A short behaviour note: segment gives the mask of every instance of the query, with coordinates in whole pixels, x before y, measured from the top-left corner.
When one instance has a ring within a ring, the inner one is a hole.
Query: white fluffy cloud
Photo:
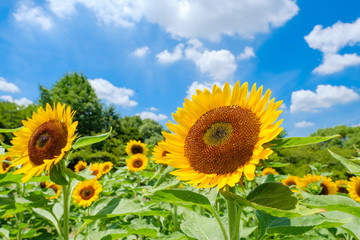
[[[163,114],[156,114],[152,112],[145,111],[137,114],[136,115],[140,116],[141,119],[148,119],[146,118],[151,119],[157,121],[161,121],[167,119],[167,116]]]
[[[39,6],[35,6],[34,2],[29,1],[23,2],[13,15],[18,23],[30,24],[39,26],[43,29],[45,30],[49,30],[52,28],[53,24],[51,19],[45,12],[43,8]]]
[[[160,109],[153,107],[149,107],[151,108],[146,108],[146,110],[154,111],[158,111]]]
[[[238,55],[237,59],[240,60],[244,60],[252,58],[256,56],[252,47],[247,46],[243,49],[245,50],[240,54]]]
[[[353,90],[344,86],[319,85],[318,85],[315,92],[308,90],[301,90],[293,92],[291,98],[291,102],[290,111],[291,113],[302,112],[315,112],[322,108],[328,108],[336,104],[344,104],[359,100],[360,98],[359,94]]]
[[[178,44],[172,53],[167,50],[165,50],[156,55],[157,60],[159,63],[166,64],[170,64],[175,62],[183,58],[183,51],[184,45],[182,44]]]
[[[360,65],[360,57],[356,54],[347,54],[341,55],[337,53],[346,46],[353,46],[360,42],[360,17],[355,22],[351,23],[343,23],[339,21],[330,27],[324,28],[320,25],[316,25],[312,31],[305,38],[306,41],[311,48],[319,50],[324,54],[323,60],[321,65],[314,69],[314,72],[323,75],[330,74],[341,71],[347,67],[351,66]]]
[[[15,93],[16,92],[20,92],[19,88],[14,84],[12,83],[7,82],[4,78],[0,77],[0,91],[9,92]]]
[[[134,91],[130,89],[126,88],[120,88],[113,85],[113,84],[106,80],[99,78],[97,79],[89,80],[89,81],[91,85],[94,89],[97,95],[100,99],[104,99],[108,102],[117,105],[124,107],[132,107],[137,105],[138,103],[135,101],[130,99],[130,97],[134,95]]]
[[[139,57],[140,57],[140,58],[145,56],[150,53],[150,50],[148,46],[143,46],[145,47],[138,48],[132,53],[134,56]]]
[[[297,128],[304,128],[314,126],[314,123],[313,122],[301,121],[302,122],[298,122],[293,125]]]
[[[15,99],[11,96],[7,96],[9,95],[5,96],[0,96],[0,100],[1,99],[5,101],[16,103],[17,105],[26,106],[27,106],[33,103],[32,101],[27,99],[28,98]]]

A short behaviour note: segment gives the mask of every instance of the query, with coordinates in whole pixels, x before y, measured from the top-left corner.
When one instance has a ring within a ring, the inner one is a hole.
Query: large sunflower
[[[76,137],[75,132],[78,122],[71,122],[76,111],[71,111],[69,105],[65,110],[65,105],[58,104],[52,108],[48,103],[45,110],[41,107],[39,108],[37,113],[33,112],[32,118],[22,121],[24,127],[14,133],[15,136],[11,142],[13,146],[9,150],[8,155],[16,158],[12,162],[13,166],[23,165],[13,173],[17,174],[25,174],[21,181],[25,182],[35,175],[37,176],[46,170],[48,171],[64,157],[65,153],[71,149],[72,143]]]
[[[307,188],[308,191],[316,195],[329,195],[336,194],[337,192],[337,185],[333,182],[331,178],[324,176],[307,174],[302,180],[302,186]]]
[[[100,183],[96,180],[89,180],[87,181],[79,182],[76,186],[73,192],[74,203],[75,202],[79,204],[77,205],[83,206],[84,209],[86,206],[90,206],[93,202],[97,200],[101,191],[102,191],[102,187]]]
[[[243,175],[250,181],[255,177],[255,167],[261,159],[266,159],[273,151],[262,146],[276,137],[281,131],[280,125],[282,120],[275,122],[281,113],[278,109],[282,101],[274,103],[274,98],[269,102],[271,91],[267,90],[262,98],[262,86],[257,90],[254,83],[248,98],[248,84],[244,83],[241,87],[238,81],[234,87],[232,92],[227,82],[222,90],[215,84],[211,94],[206,88],[203,92],[197,89],[197,94],[192,96],[192,101],[185,98],[184,108],[179,108],[173,116],[178,125],[170,122],[166,125],[174,134],[163,132],[165,143],[161,145],[168,153],[164,159],[168,165],[180,169],[173,172],[173,174],[179,176],[178,179],[187,181],[194,186],[206,188],[217,186],[219,190],[226,185],[233,186],[238,182]]]
[[[337,186],[337,192],[347,194],[348,192],[348,185],[349,181],[341,179],[342,180],[339,180],[335,181],[335,183]]]
[[[81,161],[81,160],[75,165],[74,170],[77,174],[78,173],[83,170],[85,170],[88,166],[87,162]]]
[[[161,164],[166,164],[165,160],[164,162],[164,157],[166,156],[168,152],[160,146],[164,143],[164,140],[163,140],[157,144],[154,148],[153,151],[153,156],[155,156],[151,159],[156,163]]]
[[[354,200],[360,203],[360,178],[359,176],[355,176],[351,178],[348,184],[348,189],[350,197]]]
[[[12,157],[6,155],[2,155],[1,157],[0,155],[0,174],[4,174],[8,172],[11,166],[10,163],[13,159]]]
[[[131,158],[126,159],[126,163],[129,170],[134,172],[139,171],[141,171],[145,169],[148,163],[148,159],[145,155],[141,154],[136,154],[130,157]]]
[[[278,175],[278,173],[275,169],[271,168],[265,168],[263,169],[261,174],[263,175],[261,176],[270,175],[268,174]]]
[[[140,141],[131,140],[127,143],[125,151],[129,155],[142,154],[146,155],[148,150],[148,149],[145,144]]]

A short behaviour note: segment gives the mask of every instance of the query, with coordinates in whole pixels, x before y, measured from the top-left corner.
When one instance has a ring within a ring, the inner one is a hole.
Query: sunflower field
[[[350,146],[346,152],[339,152],[330,147],[331,143],[344,144],[344,137],[341,132],[326,135],[321,133],[307,137],[286,138],[283,130],[280,106],[282,102],[271,98],[271,91],[260,86],[237,82],[232,88],[227,82],[223,88],[214,85],[212,89],[197,92],[191,99],[185,99],[182,107],[177,109],[173,115],[174,121],[167,124],[167,130],[155,123],[131,118],[120,119],[111,108],[105,110],[104,118],[97,117],[97,109],[102,112],[102,106],[96,101],[90,100],[85,104],[92,107],[91,115],[83,109],[85,98],[92,96],[93,91],[80,85],[87,84],[84,77],[75,73],[62,79],[52,90],[43,89],[38,106],[32,106],[10,119],[13,125],[2,126],[0,156],[0,235],[2,239],[158,239],[176,240],[187,239],[222,239],[227,240],[252,239],[360,239],[360,158],[355,144]],[[299,160],[305,150],[309,152],[313,146],[312,153],[326,152],[328,158],[304,164]],[[90,92],[80,94],[67,90],[68,99],[62,98],[58,91],[69,85],[63,82],[71,83]],[[295,158],[294,163],[285,160]],[[349,133],[347,140],[354,136]]]

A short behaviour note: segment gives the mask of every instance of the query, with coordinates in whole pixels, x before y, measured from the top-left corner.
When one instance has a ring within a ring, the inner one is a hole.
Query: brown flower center
[[[35,166],[43,165],[45,159],[52,159],[57,156],[61,154],[61,150],[65,147],[67,142],[68,132],[65,124],[57,120],[51,120],[44,123],[37,128],[32,135],[28,144],[28,149],[30,162]]]
[[[287,181],[286,184],[288,186],[296,185],[296,182],[295,182],[291,180],[289,181]]]
[[[360,196],[360,182],[359,182],[355,185],[355,189],[358,196]]]
[[[347,194],[348,192],[347,188],[345,187],[340,186],[339,188],[338,186],[338,191],[339,193],[343,193]]]
[[[248,162],[251,158],[260,133],[260,122],[255,113],[248,109],[235,106],[223,106],[211,110],[200,117],[190,129],[186,138],[184,148],[186,156],[190,164],[196,171],[207,174],[225,174],[234,172],[241,166]]]
[[[105,165],[103,169],[103,171],[107,171],[109,169],[109,165]]]
[[[321,183],[321,187],[322,189],[320,193],[320,195],[329,195],[329,191],[328,188],[325,184]]]
[[[95,192],[95,189],[91,186],[89,186],[85,188],[80,191],[80,195],[82,199],[87,200],[94,196]]]
[[[46,186],[46,182],[40,182],[40,186],[41,188],[45,188]]]
[[[5,170],[11,165],[9,164],[8,163],[3,161],[2,164],[2,168]]]
[[[54,184],[55,185],[51,185],[50,188],[53,189],[56,194],[59,189],[58,186]]]
[[[141,155],[143,152],[143,147],[139,145],[134,145],[131,147],[131,151],[133,155],[140,153]]]
[[[99,172],[99,170],[94,170],[92,174],[92,175],[97,176]]]
[[[83,165],[80,165],[78,169],[78,171],[82,171],[86,169],[87,168]]]
[[[132,166],[135,168],[139,168],[143,165],[143,161],[141,159],[137,159],[132,162]]]

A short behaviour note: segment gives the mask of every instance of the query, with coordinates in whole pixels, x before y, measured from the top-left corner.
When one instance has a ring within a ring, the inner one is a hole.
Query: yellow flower
[[[275,169],[271,168],[264,168],[262,172],[262,176],[269,175],[269,174],[278,175],[278,173]]]
[[[302,186],[307,188],[309,192],[319,195],[329,195],[336,194],[337,192],[337,187],[335,183],[333,182],[331,178],[319,175],[314,175],[308,174],[303,178],[302,182]]]
[[[292,186],[301,186],[301,181],[300,177],[296,176],[289,175],[287,179],[282,180],[282,184],[289,187]]]
[[[125,149],[127,154],[129,155],[142,154],[146,155],[148,150],[148,149],[144,143],[141,143],[141,141],[130,140],[127,144],[126,149]]]
[[[21,181],[25,182],[35,175],[37,176],[46,170],[48,171],[64,157],[65,153],[71,149],[72,143],[76,137],[75,132],[78,122],[71,122],[76,111],[71,111],[69,105],[65,110],[65,106],[58,103],[56,107],[52,108],[48,103],[45,110],[41,107],[39,108],[37,113],[33,112],[32,118],[22,121],[24,127],[14,133],[15,136],[11,142],[13,146],[9,150],[8,155],[15,158],[12,162],[12,166],[22,165],[23,166],[14,172],[16,174],[25,174]]]
[[[100,163],[95,163],[91,165],[90,170],[94,172],[91,174],[95,176],[94,180],[95,179],[97,179],[101,178],[102,174],[102,167]]]
[[[12,157],[6,155],[2,155],[1,157],[0,155],[0,174],[4,174],[8,172],[11,166],[10,163],[13,159]]]
[[[130,157],[131,158],[126,159],[126,163],[129,170],[134,172],[139,171],[141,171],[145,169],[148,163],[148,159],[145,155],[141,154],[136,154]]]
[[[81,160],[75,165],[74,170],[77,174],[78,173],[83,170],[84,170],[88,167],[87,162],[81,161]]]
[[[111,168],[112,170],[113,164],[114,163],[107,161],[109,162],[106,162],[101,165],[102,167],[102,174],[106,174],[106,173],[110,172]]]
[[[350,197],[354,200],[360,203],[360,178],[359,176],[355,176],[351,178],[348,184],[348,189]]]
[[[161,164],[166,164],[165,160],[164,162],[164,157],[166,156],[168,152],[160,146],[164,143],[164,140],[163,140],[155,146],[153,150],[153,156],[155,156],[151,159],[156,163]]]
[[[278,109],[282,101],[274,103],[274,99],[270,100],[271,91],[267,90],[262,98],[262,86],[257,90],[254,83],[248,98],[248,84],[244,83],[241,87],[238,81],[234,87],[232,92],[227,82],[222,90],[215,84],[211,94],[206,88],[203,92],[197,89],[197,94],[192,96],[192,101],[185,98],[184,108],[179,108],[173,116],[178,124],[168,123],[168,127],[174,134],[163,132],[165,143],[161,145],[168,153],[164,159],[168,165],[180,169],[173,172],[180,179],[200,188],[207,188],[216,187],[220,189],[226,185],[233,186],[239,181],[243,175],[250,181],[255,177],[255,167],[261,159],[267,159],[273,150],[262,146],[276,137],[281,131],[280,125],[282,120],[275,122],[281,113]]]
[[[96,180],[89,180],[87,181],[79,182],[76,186],[73,193],[74,203],[76,203],[84,208],[91,205],[92,203],[93,202],[97,200],[101,191],[102,191],[102,187],[100,183]]]
[[[337,180],[338,181],[335,181],[336,186],[337,184],[337,192],[346,194],[348,193],[348,189],[347,191],[349,181],[345,180]]]
[[[58,185],[52,182],[49,183],[49,182],[44,183],[47,185],[44,187],[53,189],[56,194],[54,196],[50,197],[45,197],[48,199],[56,199],[60,196],[62,187],[61,185]]]

